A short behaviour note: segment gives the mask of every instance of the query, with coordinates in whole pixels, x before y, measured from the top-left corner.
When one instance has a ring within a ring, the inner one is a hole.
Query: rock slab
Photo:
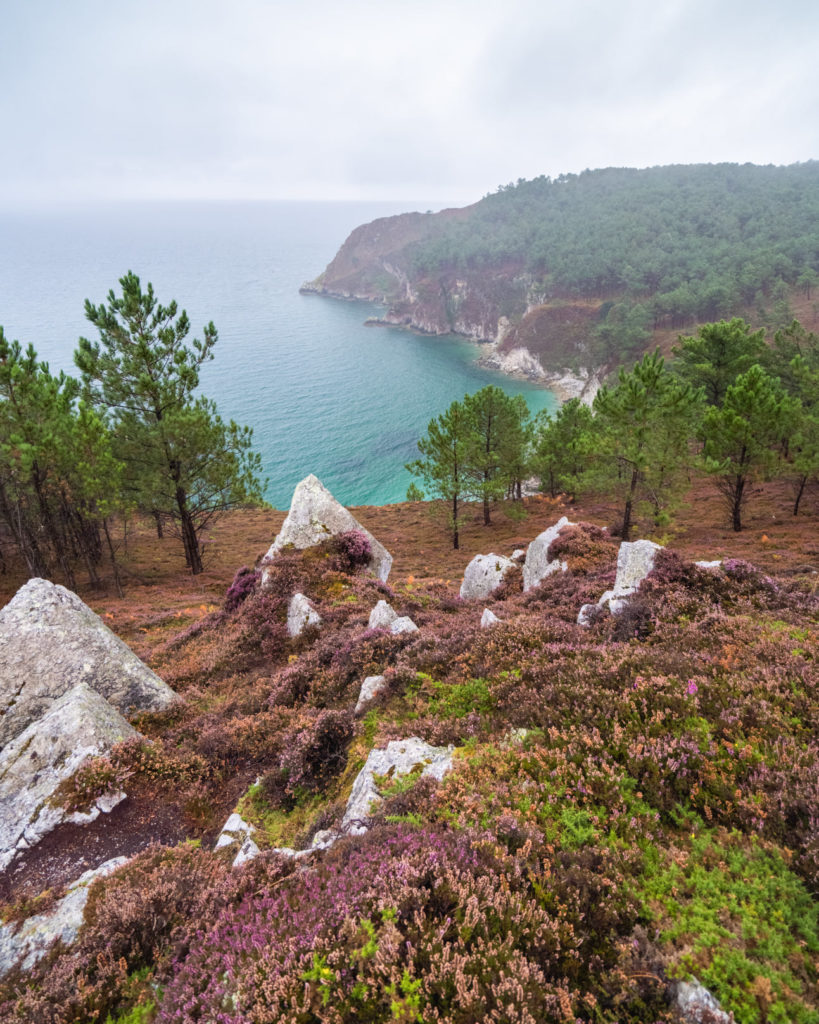
[[[321,625],[321,617],[305,594],[297,593],[292,597],[288,607],[287,622],[287,632],[292,637],[298,637],[309,627]]]
[[[62,586],[37,578],[28,581],[0,612],[0,749],[49,710],[57,700],[79,683],[87,684],[124,715],[133,710],[161,710],[175,698],[174,692],[127,647],[80,598]]]
[[[657,553],[662,550],[662,546],[648,540],[640,540],[633,542],[622,542],[618,554],[616,577],[613,591],[607,600],[612,614],[617,615],[625,608],[628,598],[638,590],[642,582],[654,568]]]
[[[282,549],[289,545],[299,550],[314,546],[335,535],[356,530],[362,532],[368,539],[371,549],[369,570],[383,582],[387,581],[392,563],[392,557],[383,545],[359,523],[347,509],[339,503],[314,475],[310,474],[296,486],[287,517],[265,557],[266,562],[272,561]],[[262,586],[268,583],[268,572],[263,568]]]
[[[85,872],[70,886],[67,893],[52,910],[47,913],[30,917],[21,924],[7,924],[0,927],[0,978],[17,965],[26,972],[45,956],[53,942],[59,940],[67,946],[74,942],[83,922],[83,915],[92,882],[111,873],[127,861],[127,857],[117,857],[106,862],[99,867]]]
[[[125,797],[124,793],[100,798],[87,813],[71,813],[53,800],[60,785],[71,777],[86,759],[104,754],[116,743],[139,735],[115,708],[85,683],[81,682],[59,698],[39,720],[32,723],[0,752],[0,871],[5,869],[19,853],[35,845],[46,834],[64,821],[80,824],[95,820],[101,812],[108,812]]]
[[[505,575],[516,565],[511,559],[491,553],[486,555],[478,554],[471,560],[466,568],[463,580],[460,589],[460,596],[463,600],[484,599],[502,584]]]
[[[361,713],[366,705],[379,693],[383,690],[386,682],[384,675],[376,675],[366,677],[363,682],[360,691],[357,703],[353,712],[357,715]]]
[[[524,593],[538,585],[543,579],[557,571],[566,571],[567,564],[558,559],[549,559],[549,548],[564,527],[574,525],[564,516],[555,524],[537,536],[530,544],[527,550],[523,568],[523,587]]]
[[[500,621],[496,615],[489,609],[485,607],[480,622],[481,628],[488,628]]]
[[[355,835],[366,832],[365,820],[372,814],[372,807],[381,797],[375,777],[390,777],[406,775],[420,766],[420,776],[431,776],[439,781],[452,768],[454,747],[433,747],[416,736],[403,740],[395,740],[388,743],[386,748],[371,751],[364,766],[357,776],[342,820],[341,832]]]
[[[372,610],[369,617],[368,625],[370,629],[388,629],[398,617],[398,615],[386,600],[380,599]]]

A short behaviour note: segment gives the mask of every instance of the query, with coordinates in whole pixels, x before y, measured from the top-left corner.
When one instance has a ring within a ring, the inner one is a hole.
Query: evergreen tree
[[[533,467],[540,479],[542,489],[547,490],[553,498],[562,492],[573,498],[588,467],[594,447],[594,422],[591,410],[576,397],[564,403],[554,415],[540,414],[536,425],[534,442]]]
[[[662,525],[662,514],[670,498],[683,482],[688,465],[689,445],[701,403],[699,392],[667,371],[662,356],[656,352],[645,356],[629,373],[621,368],[616,386],[600,388],[593,405],[599,436],[600,465],[603,471],[600,483],[602,487],[619,491],[623,501],[623,517],[620,532],[623,540],[629,540],[636,501],[643,496],[650,502],[657,525]]]
[[[32,575],[50,577],[58,568],[69,587],[75,586],[75,566],[78,561],[85,565],[92,584],[98,581],[97,567],[102,557],[101,528],[107,515],[117,507],[121,466],[113,456],[109,435],[98,415],[78,400],[79,383],[66,375],[52,376],[46,363],[39,361],[32,345],[24,353],[19,343],[7,341],[0,327],[0,516]]]
[[[799,408],[798,400],[789,397],[778,380],[772,378],[758,365],[754,365],[728,388],[721,408],[712,407],[707,410],[702,424],[703,452],[706,471],[717,477],[717,486],[725,498],[734,531],[742,530],[742,513],[753,482],[770,474],[780,461],[779,445],[789,422],[793,422]]]
[[[466,451],[466,472],[471,481],[471,492],[482,502],[484,525],[491,525],[490,504],[503,497],[511,483],[519,484],[522,477],[527,437],[528,409],[522,396],[519,401],[509,397],[500,387],[489,385],[479,391],[464,398],[464,409],[470,425],[470,437]]]
[[[729,386],[743,373],[760,360],[765,350],[763,330],[752,332],[750,326],[741,318],[700,325],[697,337],[681,337],[672,351],[675,357],[674,370],[684,380],[703,389],[707,403],[713,406],[720,406]]]
[[[452,536],[453,548],[459,549],[459,528],[461,524],[461,505],[467,489],[466,454],[472,440],[471,422],[463,403],[454,401],[444,413],[429,422],[426,435],[418,441],[418,449],[423,457],[406,464],[406,469],[424,481],[429,493],[442,499],[447,503],[447,522]]]
[[[110,291],[105,305],[85,304],[86,317],[100,332],[99,344],[81,337],[75,356],[90,401],[108,412],[113,428],[115,451],[125,464],[124,487],[139,509],[166,517],[177,526],[190,570],[195,574],[203,570],[199,540],[202,529],[217,513],[244,503],[261,500],[260,459],[252,450],[252,430],[222,421],[211,401],[195,397],[201,365],[212,358],[218,335],[212,321],[204,330],[203,339],[185,343],[191,325],[184,310],[178,314],[175,300],[166,307],[157,302],[151,283],[144,292],[136,275],[129,271],[120,281],[121,297]]]

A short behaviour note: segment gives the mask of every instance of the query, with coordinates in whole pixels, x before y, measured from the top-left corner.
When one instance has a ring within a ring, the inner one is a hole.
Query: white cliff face
[[[352,531],[359,531],[367,537],[371,548],[370,569],[382,582],[386,582],[392,565],[392,556],[353,516],[346,508],[339,503],[312,473],[311,474],[298,484],[294,492],[289,512],[280,531],[267,553],[265,561],[272,561],[284,547],[291,546],[299,550],[317,545],[332,536]],[[269,572],[263,569],[262,586],[269,583]]]

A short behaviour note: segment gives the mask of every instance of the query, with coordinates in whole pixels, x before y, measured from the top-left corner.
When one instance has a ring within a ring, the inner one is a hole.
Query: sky
[[[588,168],[730,161],[781,165],[819,157],[819,4],[806,0],[293,0],[1,0],[5,84],[0,92],[0,203],[109,199],[424,199],[466,204],[517,178],[578,172]]]

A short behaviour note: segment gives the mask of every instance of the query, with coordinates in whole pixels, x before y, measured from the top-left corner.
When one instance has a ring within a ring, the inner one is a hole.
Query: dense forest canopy
[[[651,298],[658,312],[664,309],[673,316],[712,318],[755,302],[761,294],[770,299],[779,283],[811,289],[819,271],[819,161],[783,167],[727,164],[666,166],[646,169],[610,168],[504,185],[471,208],[469,218],[432,218],[428,235],[410,246],[413,267],[418,274],[510,263],[541,279],[544,300],[556,295],[583,298],[627,294],[634,298]]]

